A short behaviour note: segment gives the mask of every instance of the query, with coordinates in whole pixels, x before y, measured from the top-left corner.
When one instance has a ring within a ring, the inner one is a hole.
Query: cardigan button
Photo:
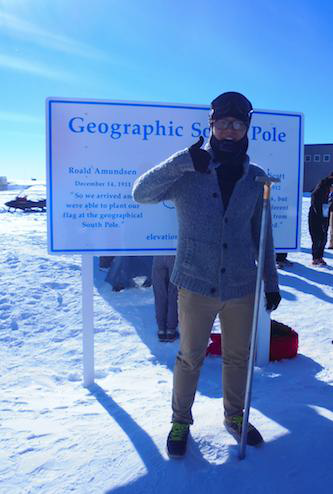
[[[224,268],[222,268],[221,271],[221,273],[225,273],[226,269]]]
[[[226,218],[228,217],[224,218],[225,223],[228,223],[228,218]]]
[[[213,294],[216,292],[216,288],[212,287],[214,288],[211,288],[210,293]]]
[[[223,243],[223,248],[225,248],[225,250],[228,246],[228,244],[227,243]]]
[[[215,191],[212,195],[214,198],[218,197],[218,195]]]

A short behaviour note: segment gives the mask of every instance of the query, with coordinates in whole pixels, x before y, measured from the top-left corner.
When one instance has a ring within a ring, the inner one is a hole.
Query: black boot
[[[171,430],[168,436],[167,441],[167,452],[170,458],[180,458],[184,456],[186,452],[188,433],[189,435],[189,424],[185,424],[174,422]]]
[[[224,423],[227,430],[236,440],[238,442],[240,442],[242,429],[243,419],[243,415],[238,415],[240,416],[235,416],[225,419]],[[260,433],[252,424],[248,423],[247,445],[256,446],[262,443],[263,439]]]
[[[163,342],[167,341],[167,334],[166,329],[159,329],[157,333],[157,334],[159,341]]]

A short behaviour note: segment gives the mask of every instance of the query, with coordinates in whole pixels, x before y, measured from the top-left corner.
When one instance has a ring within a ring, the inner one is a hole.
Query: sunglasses
[[[225,130],[229,128],[230,128],[237,131],[243,131],[247,128],[245,124],[240,120],[235,120],[231,121],[227,119],[219,119],[213,123],[214,127],[218,130]]]

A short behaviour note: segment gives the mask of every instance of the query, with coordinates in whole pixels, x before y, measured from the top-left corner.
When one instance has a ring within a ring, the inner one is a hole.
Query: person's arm
[[[187,172],[192,172],[196,171],[203,174],[209,173],[208,169],[211,159],[210,154],[205,150],[200,148],[203,144],[204,140],[201,135],[199,140],[187,149],[177,152],[166,160],[146,172],[135,181],[132,192],[134,200],[140,203],[154,203],[173,198],[176,185],[180,178]]]
[[[149,170],[139,177],[134,183],[132,192],[134,200],[139,203],[157,203],[161,201],[173,198],[173,193],[175,185],[184,174],[186,172],[193,172],[195,171],[191,157],[188,149],[185,149],[174,154],[164,161]]]

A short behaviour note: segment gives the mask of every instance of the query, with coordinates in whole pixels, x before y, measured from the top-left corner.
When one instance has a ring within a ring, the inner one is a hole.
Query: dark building
[[[303,192],[311,192],[320,180],[333,173],[333,144],[304,144],[304,179]]]

